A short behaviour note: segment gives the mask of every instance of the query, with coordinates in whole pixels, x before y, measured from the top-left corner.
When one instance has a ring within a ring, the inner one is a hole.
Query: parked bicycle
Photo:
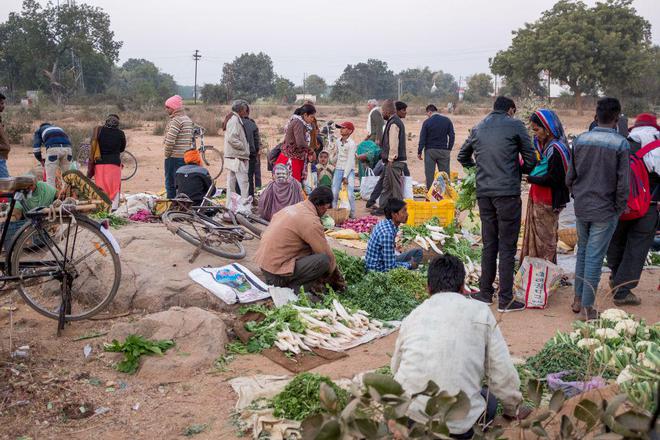
[[[126,181],[135,176],[137,172],[138,164],[136,157],[129,151],[126,150],[120,154],[121,165],[122,169],[121,180]],[[76,161],[80,167],[87,167],[89,163],[89,158],[91,149],[91,145],[88,143],[81,143],[77,148],[75,157]]]
[[[121,268],[118,254],[113,245],[113,238],[107,228],[83,215],[75,206],[62,205],[58,207],[26,209],[24,202],[26,195],[35,185],[35,179],[27,177],[0,178],[0,196],[10,199],[0,239],[0,248],[6,251],[4,260],[0,260],[0,294],[16,290],[29,306],[42,315],[58,321],[58,334],[66,322],[81,320],[94,316],[106,308],[115,297],[121,280]],[[25,220],[23,226],[13,234],[17,224],[11,220],[17,202],[23,207]]]
[[[215,180],[220,176],[224,168],[224,154],[211,145],[206,145],[204,139],[205,129],[201,126],[194,124],[193,135],[192,148],[199,151],[204,163],[209,170],[212,179]],[[199,138],[199,147],[197,147],[197,141]]]

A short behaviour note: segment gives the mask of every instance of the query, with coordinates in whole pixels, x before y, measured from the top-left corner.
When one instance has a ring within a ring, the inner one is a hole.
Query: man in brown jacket
[[[267,283],[275,286],[292,288],[297,294],[301,286],[307,290],[310,284],[333,273],[336,269],[336,262],[333,252],[326,239],[320,219],[331,206],[333,198],[332,190],[326,187],[318,187],[312,192],[307,200],[285,208],[276,213],[261,238],[260,245],[255,257],[255,261],[261,268]]]
[[[8,139],[4,130],[4,124],[3,126],[1,117],[0,116],[0,178],[4,178],[9,177],[9,174],[7,166],[7,162],[10,149],[10,145]],[[6,96],[0,93],[0,113],[4,112]]]

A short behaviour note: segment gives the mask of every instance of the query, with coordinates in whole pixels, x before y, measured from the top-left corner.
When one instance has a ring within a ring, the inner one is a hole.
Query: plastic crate
[[[422,224],[434,217],[437,217],[440,221],[441,226],[447,226],[453,222],[455,214],[455,204],[453,200],[442,200],[438,202],[417,201],[409,199],[406,199],[407,209],[409,216],[406,225],[414,226]]]

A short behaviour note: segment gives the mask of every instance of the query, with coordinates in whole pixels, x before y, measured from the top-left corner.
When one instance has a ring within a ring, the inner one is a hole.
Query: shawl
[[[541,146],[536,137],[534,137],[534,145],[541,156],[545,156],[549,160],[555,150],[561,155],[565,171],[568,171],[568,166],[570,159],[570,152],[566,145],[567,142],[565,133],[561,122],[557,115],[554,111],[547,109],[538,109],[535,113],[542,123],[545,129],[553,135],[554,139],[549,142],[545,149]]]
[[[289,177],[283,182],[276,180],[270,182],[259,198],[259,215],[266,220],[270,221],[274,215],[282,209],[286,207],[303,201],[303,192],[301,184],[294,177]]]

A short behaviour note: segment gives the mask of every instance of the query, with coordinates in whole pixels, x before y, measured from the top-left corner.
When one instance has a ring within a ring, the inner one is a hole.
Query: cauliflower
[[[632,336],[636,334],[639,323],[631,319],[624,319],[617,322],[615,326],[615,331],[623,335]]]
[[[625,353],[627,355],[635,355],[635,350],[627,346],[622,346],[616,351]]]
[[[647,359],[646,353],[642,352],[643,353],[639,353],[637,359],[639,364],[645,367],[650,369],[655,370],[657,367],[653,361],[648,358]]]
[[[616,339],[620,337],[619,333],[616,330],[608,328],[600,328],[595,330],[595,335],[602,339]]]
[[[617,322],[629,318],[628,314],[624,311],[620,309],[607,309],[600,314],[601,319]]]
[[[580,330],[575,330],[569,334],[571,341],[575,343],[581,339],[582,335]]]
[[[635,347],[638,352],[643,352],[647,350],[655,344],[653,341],[640,341],[636,343]]]
[[[597,347],[601,345],[600,341],[598,339],[590,338],[584,338],[577,342],[577,347],[589,349],[593,347]]]
[[[634,380],[634,376],[632,374],[630,370],[630,366],[626,366],[621,372],[617,378],[616,383],[620,385],[621,384],[629,381]]]

